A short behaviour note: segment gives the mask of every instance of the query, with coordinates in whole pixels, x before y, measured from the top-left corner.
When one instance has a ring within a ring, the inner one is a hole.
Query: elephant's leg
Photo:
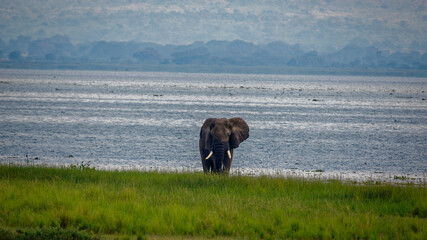
[[[203,155],[202,157],[202,161],[203,169],[204,173],[209,173],[207,172],[211,171],[212,167],[213,167],[211,159],[205,160],[207,159],[204,159]]]

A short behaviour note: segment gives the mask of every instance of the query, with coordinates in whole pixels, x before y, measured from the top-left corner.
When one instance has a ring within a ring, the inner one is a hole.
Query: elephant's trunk
[[[212,150],[214,158],[214,160],[213,158],[215,172],[220,172],[224,171],[224,158],[227,156],[224,154],[227,154],[230,159],[231,157],[231,155],[229,151],[229,146],[228,142],[223,143],[223,142],[216,141],[213,143]]]

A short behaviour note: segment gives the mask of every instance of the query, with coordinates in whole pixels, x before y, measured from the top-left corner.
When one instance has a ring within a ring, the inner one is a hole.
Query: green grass
[[[34,167],[0,166],[0,228],[11,229],[59,229],[88,233],[94,236],[132,236],[141,238],[159,236],[176,238],[187,237],[202,238],[221,237],[226,238],[271,239],[300,238],[305,239],[427,239],[427,189],[425,185],[355,184],[336,181],[326,181],[264,177],[205,175],[198,173],[173,173],[104,171]]]
[[[47,240],[45,239],[54,240],[92,240],[99,239],[98,237],[94,237],[87,233],[83,231],[79,231],[74,229],[63,229],[56,227],[46,227],[48,228],[36,229],[32,229],[12,231],[8,229],[4,229],[0,228],[0,240]]]

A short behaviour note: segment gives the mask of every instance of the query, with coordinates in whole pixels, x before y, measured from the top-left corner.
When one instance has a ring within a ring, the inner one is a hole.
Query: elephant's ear
[[[200,133],[200,140],[203,141],[205,150],[211,150],[212,148],[212,137],[210,133],[210,131],[215,124],[216,119],[214,118],[209,118],[207,119],[206,119],[201,128]]]
[[[246,122],[241,118],[233,118],[229,119],[230,124],[231,122],[232,128],[232,132],[230,136],[230,140],[229,143],[231,150],[240,146],[238,145],[249,137],[249,128]]]

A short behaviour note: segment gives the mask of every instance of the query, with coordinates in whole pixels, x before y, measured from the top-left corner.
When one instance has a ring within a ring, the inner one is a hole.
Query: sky
[[[189,44],[196,41],[223,40],[241,40],[258,44],[264,44],[275,41],[282,41],[289,44],[300,44],[303,48],[324,51],[336,50],[352,42],[361,45],[374,44],[388,48],[420,50],[427,49],[427,0],[290,0],[286,1],[218,0],[209,1],[195,0],[172,1],[166,0],[143,1],[125,0],[96,0],[92,1],[78,0],[0,0],[0,39],[6,42],[19,36],[29,36],[34,39],[51,37],[58,34],[68,36],[73,43],[96,41],[120,41],[153,42],[161,44]]]

